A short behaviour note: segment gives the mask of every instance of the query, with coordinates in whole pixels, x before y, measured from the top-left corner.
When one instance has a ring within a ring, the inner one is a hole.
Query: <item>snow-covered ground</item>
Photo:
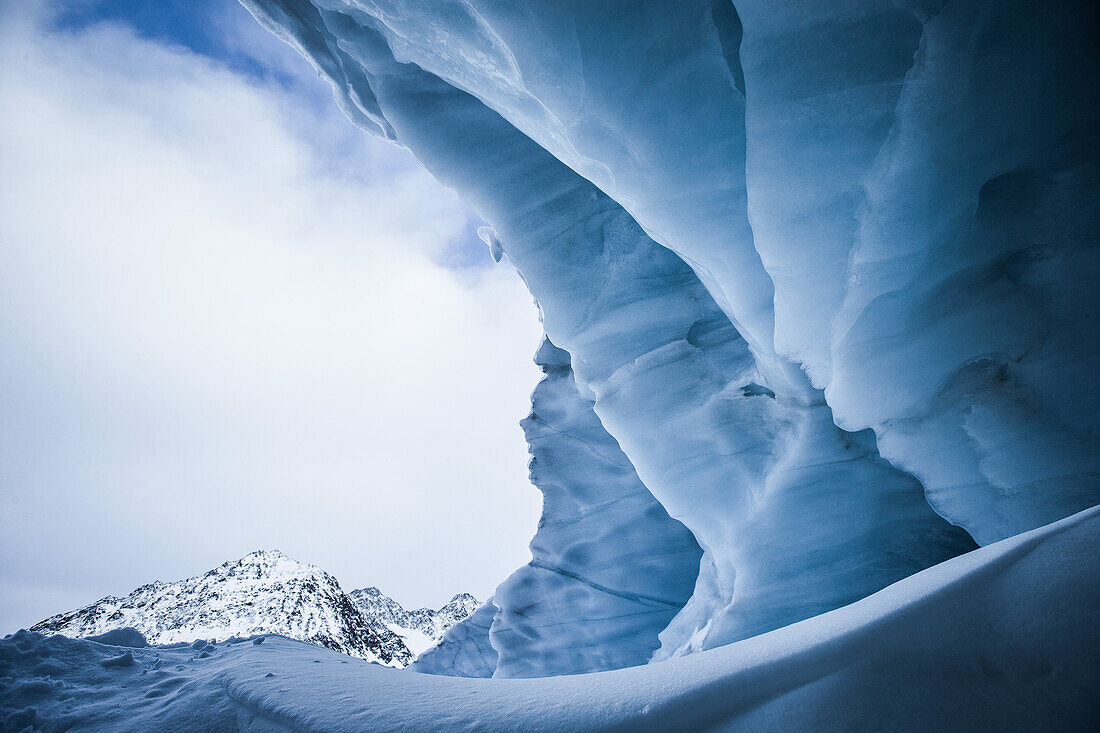
[[[0,728],[56,730],[307,730],[328,731],[423,730],[555,731],[623,730],[1094,730],[1100,715],[1100,639],[1097,553],[1100,549],[1100,507],[965,554],[912,576],[849,606],[731,645],[659,663],[608,672],[538,679],[475,679],[431,676],[390,669],[280,637],[196,647],[129,648],[22,632],[0,641]]]

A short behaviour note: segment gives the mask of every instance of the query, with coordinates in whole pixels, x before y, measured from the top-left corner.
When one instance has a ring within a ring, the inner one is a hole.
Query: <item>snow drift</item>
[[[850,606],[735,644],[662,663],[600,673],[533,679],[462,679],[386,668],[281,637],[267,637],[262,644],[226,643],[203,655],[192,648],[131,648],[22,631],[0,641],[0,728],[7,730],[157,730],[492,731],[779,730],[1093,730],[1100,713],[1095,681],[1100,673],[1100,638],[1094,618],[1100,609],[1095,558],[1100,548],[1100,510],[1092,509],[1051,525],[1000,542],[930,568]]]

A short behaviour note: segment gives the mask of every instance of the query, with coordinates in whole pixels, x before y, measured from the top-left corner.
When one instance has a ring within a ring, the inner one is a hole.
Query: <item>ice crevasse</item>
[[[502,584],[491,604],[459,626],[417,667],[437,674],[529,676],[611,669],[727,644],[839,608],[945,559],[1073,514],[1100,501],[1100,391],[1090,377],[1099,352],[1097,243],[1098,133],[1096,10],[1086,2],[788,2],[693,0],[677,2],[242,0],[264,25],[299,49],[330,82],[345,113],[363,128],[405,146],[490,223],[494,259],[506,253],[539,305],[547,340],[538,357],[547,373],[525,427],[533,454],[532,477],[547,499],[531,562]]]

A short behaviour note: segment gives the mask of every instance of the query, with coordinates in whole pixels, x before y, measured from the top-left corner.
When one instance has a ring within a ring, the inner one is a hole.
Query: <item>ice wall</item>
[[[491,677],[496,669],[498,656],[489,639],[489,629],[498,610],[491,599],[467,618],[449,628],[438,644],[420,655],[408,669],[428,674],[463,677],[484,678]]]
[[[494,257],[506,252],[539,302],[547,335],[571,354],[576,382],[654,497],[693,533],[704,552],[694,596],[663,634],[658,658],[729,642],[834,608],[973,546],[956,522],[983,543],[1039,524],[1097,501],[1097,392],[1085,376],[1096,355],[1094,209],[1096,117],[1084,79],[1096,78],[1086,5],[1067,3],[1048,9],[990,2],[895,8],[874,3],[582,2],[439,2],[422,6],[379,0],[245,0],[260,20],[295,45],[332,81],[339,104],[362,126],[404,144],[493,224]]]
[[[740,56],[746,78],[749,206],[756,244],[776,288],[776,349],[801,361],[827,395],[839,425],[876,429],[884,455],[922,480],[933,506],[984,544],[1056,519],[1100,500],[1097,389],[1087,385],[1100,348],[1097,327],[1097,158],[1100,105],[1096,105],[1097,5],[1085,2],[785,2],[781,11],[765,0],[736,2],[745,30]]]
[[[531,545],[532,561],[499,585],[494,599],[499,609],[489,635],[499,654],[497,677],[529,677],[579,673],[646,664],[659,644],[658,635],[692,596],[702,553],[692,534],[666,512],[640,481],[631,463],[595,415],[592,401],[577,390],[568,353],[544,339],[535,359],[546,375],[532,393],[532,413],[521,423],[531,450],[530,477],[543,495],[542,519]]]
[[[472,96],[410,64],[398,63],[374,20],[353,8],[321,10],[301,2],[264,3],[260,16],[285,32],[328,74],[338,73],[333,86],[357,119],[374,118],[418,155],[441,180],[459,190],[496,229],[492,237],[517,267],[539,303],[547,334],[571,353],[578,385],[595,399],[596,414],[633,463],[641,479],[668,512],[690,529],[704,551],[703,570],[689,609],[663,636],[663,654],[716,645],[792,622],[855,599],[970,547],[969,539],[936,516],[922,500],[919,484],[879,460],[870,439],[846,434],[836,428],[818,392],[797,385],[778,393],[759,366],[761,359],[683,259],[653,241],[624,209]],[[838,476],[836,465],[852,467]]]
[[[699,567],[701,551],[692,534],[680,523],[671,519],[638,478],[633,466],[593,412],[593,402],[577,390],[568,353],[544,339],[534,359],[546,375],[532,393],[532,412],[522,423],[531,452],[530,477],[543,494],[542,516],[531,544],[532,560],[499,585],[493,601],[450,633],[440,646],[422,656],[414,667],[417,671],[458,676],[529,677],[573,674],[645,664],[659,645],[658,635],[691,597]]]
[[[1084,377],[1098,348],[1093,319],[1098,265],[1094,251],[1097,131],[1095,9],[1089,2],[849,2],[686,0],[682,2],[439,2],[412,11],[402,0],[317,3],[379,30],[398,56],[473,94],[624,207],[655,240],[682,255],[748,343],[770,388],[796,399],[813,400],[813,389],[778,353],[805,367],[847,430],[875,429],[886,457],[921,478],[937,511],[986,543],[1089,506],[1100,496],[1097,399],[1060,386]]]

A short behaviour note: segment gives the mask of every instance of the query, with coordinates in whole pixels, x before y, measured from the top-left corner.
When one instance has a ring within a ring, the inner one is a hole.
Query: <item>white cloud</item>
[[[333,572],[347,586],[376,584],[405,603],[439,604],[461,589],[483,594],[528,557],[526,547],[538,514],[538,493],[526,483],[525,446],[518,424],[539,374],[529,360],[538,338],[535,308],[510,267],[453,271],[440,265],[469,232],[469,211],[404,152],[360,133],[310,96],[235,74],[195,54],[143,41],[122,27],[102,26],[75,33],[44,31],[40,23],[10,17],[0,32],[0,460],[1,620],[10,627],[151,580],[189,575],[259,547],[275,547]]]

